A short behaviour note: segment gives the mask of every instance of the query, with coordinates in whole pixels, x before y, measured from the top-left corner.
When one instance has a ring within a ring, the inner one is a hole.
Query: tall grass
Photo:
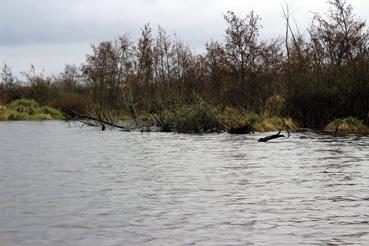
[[[328,132],[336,134],[341,134],[345,135],[348,134],[352,134],[369,133],[369,127],[364,124],[364,122],[354,117],[350,116],[345,118],[337,119],[330,123],[326,126],[325,131]]]
[[[2,106],[0,108],[0,120],[4,121],[9,120],[9,121],[32,120],[59,120],[63,119],[63,113],[58,110],[45,106],[40,107],[40,106],[36,101],[28,99],[19,99],[12,102],[8,107]]]

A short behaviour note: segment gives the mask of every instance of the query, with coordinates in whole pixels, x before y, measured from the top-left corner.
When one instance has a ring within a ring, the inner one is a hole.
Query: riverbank
[[[358,134],[365,135],[369,134],[369,127],[362,121],[354,117],[350,117],[334,120],[322,129],[311,129],[301,128],[298,123],[291,118],[276,116],[272,116],[265,113],[257,113],[253,112],[241,113],[235,109],[229,108],[223,111],[220,111],[207,105],[183,105],[173,111],[166,111],[161,114],[141,114],[134,118],[127,114],[120,114],[117,118],[118,124],[132,130],[153,131],[159,131],[183,133],[198,133],[227,132],[233,134],[248,134],[254,132],[288,131],[292,132],[315,131],[338,136],[341,135]],[[5,106],[0,104],[0,121],[33,121],[56,120],[63,120],[64,116],[62,112],[56,109],[46,106],[39,105],[36,101],[27,99],[18,99]]]
[[[267,114],[247,113],[243,115],[239,114],[232,112],[234,113],[225,112],[214,117],[216,122],[211,123],[208,125],[216,125],[217,123],[218,128],[209,128],[207,131],[202,130],[202,124],[200,124],[198,120],[192,118],[191,114],[187,115],[185,120],[178,117],[172,117],[170,122],[165,123],[170,126],[166,131],[170,132],[189,133],[207,133],[216,132],[216,129],[220,132],[227,132],[233,134],[248,134],[254,132],[260,132],[260,133],[281,131],[298,132],[315,132],[320,134],[324,134],[342,136],[353,134],[364,135],[369,135],[369,127],[363,123],[363,121],[353,117],[349,117],[342,119],[338,119],[333,121],[323,128],[303,128],[295,121],[292,118],[276,116],[267,116]],[[138,116],[135,120],[127,115],[122,115],[120,118],[119,124],[130,129],[140,129],[143,131],[164,131],[158,125],[156,121],[158,116],[142,115]],[[214,121],[214,119],[210,118],[206,119],[210,122]],[[199,117],[203,120],[207,117]]]

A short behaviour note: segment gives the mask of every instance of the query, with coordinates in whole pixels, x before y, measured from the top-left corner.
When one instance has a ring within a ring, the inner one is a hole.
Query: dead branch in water
[[[262,138],[259,139],[258,142],[267,142],[271,140],[276,139],[283,137],[285,137],[283,134],[282,135],[280,130],[277,134],[272,135]]]
[[[271,140],[281,138],[286,136],[280,133],[282,132],[280,131],[276,134],[265,137],[259,139],[258,142],[267,142]],[[282,117],[280,117],[280,118],[284,125],[286,129],[286,131],[288,134],[288,139],[290,136],[289,128],[288,126]]]
[[[119,128],[120,130],[129,132],[131,130],[126,127],[122,126],[121,126],[117,124],[110,121],[104,120],[100,118],[96,118],[92,116],[84,114],[74,111],[71,112],[75,115],[73,117],[69,116],[70,119],[68,120],[73,120],[78,121],[86,125],[96,127],[101,127],[101,129],[103,132],[106,128],[106,126],[114,127],[115,128]]]
[[[286,129],[286,131],[288,134],[288,139],[290,136],[289,127],[286,123],[282,117],[280,117],[280,118],[284,125]]]

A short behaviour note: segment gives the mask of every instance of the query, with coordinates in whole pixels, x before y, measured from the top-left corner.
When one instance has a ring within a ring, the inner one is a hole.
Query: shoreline
[[[144,132],[148,133],[153,132],[162,132],[182,134],[191,134],[195,135],[208,134],[217,134],[226,133],[232,135],[251,135],[255,133],[272,133],[280,131],[283,133],[286,132],[286,129],[278,129],[270,130],[272,129],[264,130],[255,130],[254,133],[248,133],[240,134],[230,133],[226,131],[214,132],[190,133],[183,133],[172,131],[161,131],[159,127],[149,121],[140,121],[140,126],[134,126],[135,124],[134,120],[125,120],[123,121],[119,121],[119,125],[129,128],[133,132]],[[321,135],[333,135],[337,137],[343,137],[351,135],[364,136],[369,136],[369,127],[366,127],[366,129],[361,129],[360,131],[354,130],[347,130],[336,133],[335,131],[330,130],[326,128],[322,129],[306,128],[301,128],[289,129],[290,134],[297,133],[313,133]],[[5,124],[12,123],[22,122],[25,123],[31,123],[54,122],[58,122],[69,123],[64,119],[43,119],[41,120],[0,120],[0,124],[7,123]],[[79,122],[77,121],[70,121],[73,122]]]
[[[228,108],[224,111],[220,111],[208,105],[183,105],[177,110],[160,112],[163,114],[150,114],[146,113],[136,114],[136,117],[121,111],[108,118],[102,116],[94,118],[93,115],[75,113],[76,115],[71,117],[57,109],[41,105],[34,100],[22,98],[14,101],[8,105],[4,106],[0,106],[0,122],[24,121],[35,122],[53,120],[78,121],[85,125],[97,127],[105,131],[105,127],[114,127],[129,131],[156,132],[171,132],[191,134],[214,133],[226,132],[231,134],[240,135],[250,134],[256,132],[264,133],[281,131],[292,132],[312,132],[337,136],[343,136],[352,134],[361,135],[369,135],[369,126],[361,120],[350,116],[345,118],[335,119],[322,128],[302,128],[296,121],[289,117],[283,117],[276,114],[272,114],[265,112],[258,113],[250,111],[248,112],[239,112],[233,108]]]

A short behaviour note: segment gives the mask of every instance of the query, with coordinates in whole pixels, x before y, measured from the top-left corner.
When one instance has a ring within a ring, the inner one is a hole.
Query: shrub
[[[325,131],[332,133],[338,134],[339,133],[346,134],[365,133],[369,133],[369,130],[367,126],[360,120],[352,116],[341,119],[337,119],[332,122],[325,127]]]
[[[44,120],[63,119],[63,115],[61,111],[46,106],[40,107],[36,101],[27,99],[19,99],[14,101],[10,104],[8,108],[1,106],[0,109],[0,120],[20,121],[21,120]]]
[[[9,109],[15,111],[19,113],[23,113],[27,114],[32,115],[36,113],[38,108],[39,108],[39,104],[35,101],[34,100],[26,99],[22,98],[14,101],[10,104]]]
[[[60,95],[54,99],[48,102],[48,105],[54,108],[58,109],[67,114],[72,115],[73,115],[73,111],[84,113],[87,111],[90,105],[88,98],[82,95],[78,94],[74,92],[71,92]]]
[[[41,113],[39,113],[35,115],[30,118],[30,120],[36,120],[40,121],[47,120],[51,120],[62,119],[60,118],[55,118],[53,117],[49,114]]]
[[[352,125],[356,127],[362,127],[363,125],[363,121],[360,120],[354,117],[350,116],[351,117],[348,117],[342,120],[346,123]]]
[[[63,119],[63,113],[60,111],[56,109],[48,107],[49,106],[43,106],[45,107],[41,107],[38,111],[38,115],[47,115],[51,116],[52,119]]]
[[[0,105],[0,121],[4,121],[8,119],[8,111],[6,107],[2,105]]]
[[[283,118],[283,122],[281,117],[274,116],[272,117],[267,117],[266,114],[259,114],[252,112],[251,112],[245,115],[245,121],[256,131],[262,132],[271,131],[285,130],[287,126],[288,130],[296,130],[298,127],[296,123],[290,118]]]
[[[270,116],[276,115],[280,115],[282,111],[282,110],[285,106],[285,100],[282,96],[276,95],[268,98],[265,103],[265,112]]]
[[[254,112],[249,112],[251,113],[246,114],[244,119],[246,123],[253,127],[254,126],[263,119],[262,118],[262,117],[258,115],[258,114]]]
[[[218,113],[216,109],[210,108],[207,104],[203,103],[187,105],[179,105],[175,106],[172,110],[166,110],[163,115],[161,125],[162,131],[172,131],[180,133],[194,133],[215,132],[220,131],[222,128],[217,116]]]
[[[27,114],[23,112],[19,112],[11,110],[10,110],[8,115],[7,120],[14,121],[29,120],[30,118]]]

